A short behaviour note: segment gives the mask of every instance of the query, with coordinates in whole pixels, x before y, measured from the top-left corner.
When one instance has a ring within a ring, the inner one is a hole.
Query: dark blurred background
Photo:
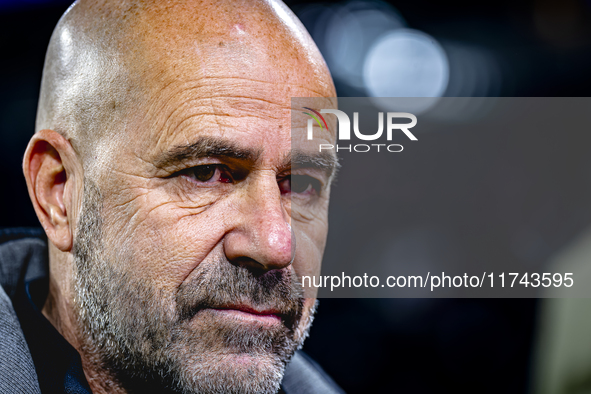
[[[591,89],[591,1],[580,0],[484,1],[463,2],[457,1],[414,0],[390,2],[333,2],[287,1],[311,33],[329,63],[340,96],[519,96],[523,97],[588,96]],[[305,348],[348,393],[389,392],[408,393],[527,393],[530,387],[538,301],[534,299],[392,299],[366,300],[323,299],[319,307],[319,314]],[[0,227],[39,226],[29,200],[20,167],[23,152],[33,132],[37,100],[45,51],[53,28],[70,3],[62,0],[0,0],[0,41],[2,57],[0,64],[0,166],[5,169],[5,181],[0,198],[4,210],[0,218]],[[535,259],[548,259],[589,224],[589,218],[573,218],[571,222],[552,230],[550,248],[546,239],[537,240],[545,246]]]

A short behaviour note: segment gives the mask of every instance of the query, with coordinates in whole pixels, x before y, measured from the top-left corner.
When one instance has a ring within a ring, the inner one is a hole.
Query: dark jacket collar
[[[48,266],[47,245],[42,231],[33,229],[13,229],[0,232],[0,275],[2,286],[11,299],[34,364],[41,393],[66,393],[87,394],[91,392],[83,372],[79,354],[59,333],[41,312],[44,303],[48,293]]]

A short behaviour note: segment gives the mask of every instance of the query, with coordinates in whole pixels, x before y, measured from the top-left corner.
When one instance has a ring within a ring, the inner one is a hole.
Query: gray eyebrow
[[[171,167],[192,159],[196,159],[206,157],[224,157],[252,162],[257,161],[262,151],[243,148],[228,140],[219,138],[207,137],[200,137],[197,141],[190,143],[175,146],[169,150],[158,155],[153,162],[154,166],[161,168]]]
[[[335,155],[328,152],[312,153],[314,154],[300,151],[292,151],[290,155],[286,159],[292,169],[303,168],[311,168],[323,171],[329,179],[333,178],[336,174],[340,166],[338,159]]]
[[[177,166],[187,161],[207,157],[223,157],[255,163],[260,157],[263,151],[244,148],[239,146],[233,142],[223,138],[202,137],[191,143],[178,145],[173,147],[167,151],[161,153],[153,160],[153,165],[158,168],[165,168]],[[311,153],[296,150],[289,153],[283,160],[283,167],[292,169],[303,168],[311,168],[320,170],[325,173],[328,179],[333,178],[340,167],[337,157],[329,152]]]

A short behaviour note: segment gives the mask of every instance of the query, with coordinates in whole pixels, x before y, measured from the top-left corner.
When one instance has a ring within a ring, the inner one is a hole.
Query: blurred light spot
[[[495,56],[485,48],[454,42],[445,42],[442,44],[448,58],[450,71],[448,85],[445,92],[446,100],[441,100],[425,114],[434,120],[450,123],[462,123],[471,122],[486,116],[495,104],[495,100],[487,99],[481,99],[486,97],[490,98],[500,96],[503,81],[501,68]]]
[[[424,113],[431,110],[439,101],[441,97],[369,97],[370,101],[377,107],[385,111],[392,112],[392,111],[399,112],[410,112],[415,115]]]
[[[449,75],[449,67],[447,57],[444,51],[435,39],[424,33],[409,29],[401,29],[392,32],[381,38],[370,50],[365,61],[363,76],[368,91],[372,96],[383,97],[439,97],[444,93],[447,86]]]
[[[363,75],[363,65],[365,57],[372,44],[383,34],[392,30],[401,28],[406,25],[404,20],[396,10],[390,6],[380,2],[351,2],[336,9],[331,15],[327,22],[324,40],[326,62],[336,78],[349,85],[358,88],[364,88]]]
[[[449,86],[444,94],[449,97],[492,97],[496,96],[500,93],[501,81],[501,74],[498,63],[492,54],[487,49],[456,43],[443,44],[449,60],[450,68]]]
[[[306,28],[312,37],[322,54],[326,59],[326,46],[324,45],[327,27],[326,27],[330,19],[335,11],[334,6],[329,6],[321,4],[309,4],[294,10],[302,23]]]

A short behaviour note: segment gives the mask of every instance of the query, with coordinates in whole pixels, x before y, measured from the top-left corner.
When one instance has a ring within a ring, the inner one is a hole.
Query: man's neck
[[[64,297],[53,276],[50,275],[49,286],[49,291],[44,305],[42,309],[43,314],[56,329],[78,352],[80,348],[80,344],[76,335],[73,322],[75,321],[71,308],[65,297]]]

